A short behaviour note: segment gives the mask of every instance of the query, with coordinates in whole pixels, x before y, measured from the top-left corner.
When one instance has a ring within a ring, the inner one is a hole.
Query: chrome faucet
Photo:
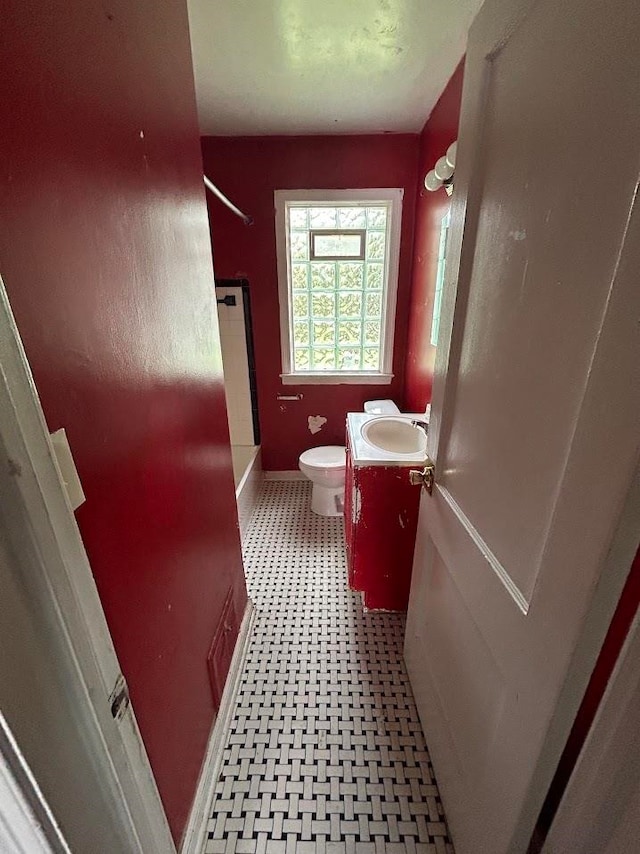
[[[428,432],[428,428],[429,426],[428,422],[420,420],[412,420],[411,423],[412,426],[423,430],[426,436]]]

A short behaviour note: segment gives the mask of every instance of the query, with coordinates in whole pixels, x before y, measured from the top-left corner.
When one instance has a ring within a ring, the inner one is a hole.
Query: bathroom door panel
[[[624,561],[602,573],[637,465],[640,428],[640,287],[640,223],[636,200],[640,139],[640,71],[637,60],[640,20],[634,0],[620,0],[614,13],[596,0],[558,4],[550,0],[487,0],[471,30],[467,54],[445,292],[429,436],[429,455],[437,462],[434,495],[422,497],[407,630],[406,659],[458,854],[524,852],[612,606],[624,580]]]

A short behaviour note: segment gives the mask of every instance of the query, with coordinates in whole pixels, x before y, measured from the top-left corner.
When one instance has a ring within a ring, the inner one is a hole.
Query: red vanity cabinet
[[[345,498],[345,541],[349,584],[351,588],[362,592],[364,606],[368,609],[376,609],[406,611],[408,605],[420,496],[420,488],[409,484],[409,470],[420,466],[415,463],[399,465],[355,464],[347,435]]]

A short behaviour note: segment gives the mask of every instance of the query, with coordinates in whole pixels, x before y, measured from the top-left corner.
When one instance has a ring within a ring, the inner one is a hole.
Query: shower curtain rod
[[[203,175],[204,185],[235,214],[242,219],[245,225],[253,225],[253,218],[245,214],[229,200],[207,176]]]

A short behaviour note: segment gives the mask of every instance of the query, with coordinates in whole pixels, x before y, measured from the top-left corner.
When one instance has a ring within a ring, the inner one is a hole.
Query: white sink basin
[[[410,419],[399,416],[381,416],[365,422],[361,429],[363,440],[373,447],[400,457],[407,456],[414,456],[420,453],[426,453],[426,433],[421,429],[412,425]]]

